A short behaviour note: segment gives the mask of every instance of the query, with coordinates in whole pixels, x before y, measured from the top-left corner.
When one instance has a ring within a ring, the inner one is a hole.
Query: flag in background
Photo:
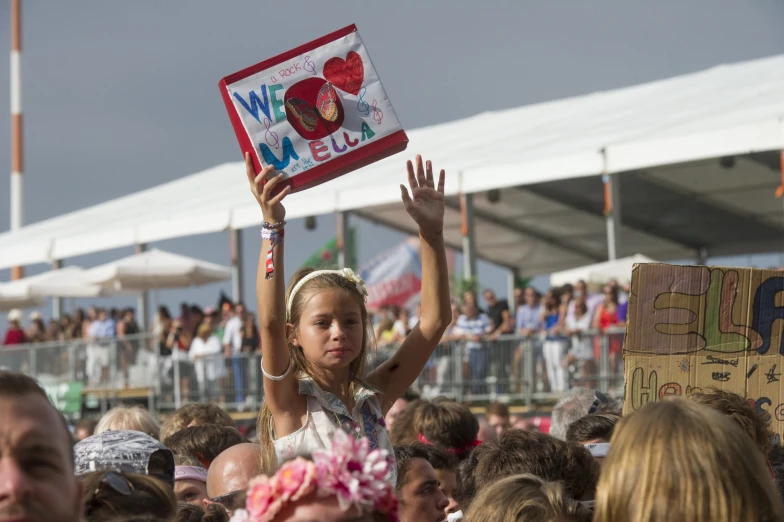
[[[338,241],[337,237],[333,237],[307,259],[301,266],[319,268],[337,266],[339,257],[338,252]],[[350,227],[347,242],[347,266],[352,268],[356,267],[356,258],[355,229]]]

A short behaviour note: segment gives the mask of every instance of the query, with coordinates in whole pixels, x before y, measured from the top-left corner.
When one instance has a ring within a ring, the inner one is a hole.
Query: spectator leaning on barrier
[[[243,389],[244,384],[243,379],[243,361],[237,357],[241,353],[242,347],[242,334],[243,318],[245,311],[243,303],[237,303],[234,308],[232,317],[227,322],[224,331],[223,340],[224,352],[226,357],[231,360],[232,373],[235,386],[235,402],[239,404],[244,402]]]
[[[192,341],[188,356],[193,363],[200,395],[203,401],[216,400],[220,397],[220,381],[226,374],[225,361],[219,339],[212,335],[212,327],[205,322],[198,328],[196,337]]]
[[[9,345],[24,344],[27,340],[24,331],[21,326],[22,314],[20,310],[14,309],[9,312],[7,317],[8,323],[8,328],[6,332],[3,344],[7,346]]]
[[[473,394],[486,394],[486,386],[484,382],[486,377],[487,355],[485,341],[486,337],[491,331],[492,325],[487,315],[480,312],[475,303],[470,300],[464,305],[463,314],[459,316],[456,326],[457,333],[464,341],[468,356],[470,379],[473,383],[471,389]]]

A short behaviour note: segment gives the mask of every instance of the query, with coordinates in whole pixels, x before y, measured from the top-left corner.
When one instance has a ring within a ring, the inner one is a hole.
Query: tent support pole
[[[349,217],[350,215],[348,211],[342,211],[337,213],[337,237],[338,265],[342,268],[346,267],[355,268],[350,266],[349,245],[350,232],[349,225]]]
[[[473,201],[473,194],[460,194],[461,227],[463,254],[463,279],[470,279],[476,277],[476,250],[474,229],[475,227]]]
[[[621,244],[620,237],[622,221],[619,178],[617,174],[603,174],[605,202],[605,216],[608,251],[608,261],[615,261],[618,257],[618,251]]]
[[[507,269],[507,301],[509,306],[510,314],[513,318],[515,315],[514,290],[515,290],[518,277],[519,277],[519,270],[515,269]]]
[[[58,320],[59,320],[62,314],[64,305],[64,301],[62,297],[52,297],[52,318]],[[63,265],[62,260],[54,260],[52,263],[52,270],[56,270],[62,268]]]
[[[232,273],[232,296],[234,303],[243,302],[243,274],[242,249],[241,230],[230,229],[230,250]]]
[[[148,325],[149,291],[145,290],[139,294],[137,300],[137,321],[141,331],[145,331]],[[136,254],[140,254],[147,251],[147,244],[141,243],[136,245]]]

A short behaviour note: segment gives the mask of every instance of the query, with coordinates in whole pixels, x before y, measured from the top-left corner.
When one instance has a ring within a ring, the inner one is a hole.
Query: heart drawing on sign
[[[323,73],[324,78],[330,82],[336,87],[348,93],[356,95],[358,94],[364,79],[364,66],[360,55],[354,51],[350,51],[347,55],[345,60],[338,57],[334,57],[327,60],[324,66]]]

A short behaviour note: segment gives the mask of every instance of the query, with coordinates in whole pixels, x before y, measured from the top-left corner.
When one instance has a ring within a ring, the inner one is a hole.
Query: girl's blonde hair
[[[132,430],[141,432],[149,435],[156,439],[160,438],[160,429],[158,424],[151,414],[147,410],[137,406],[130,407],[124,406],[116,406],[102,416],[95,429],[95,435],[110,430]]]
[[[595,520],[599,522],[661,522],[679,520],[694,522],[739,521],[779,521],[784,519],[784,510],[778,497],[773,479],[762,456],[746,433],[724,415],[692,401],[678,399],[653,403],[619,422],[611,440],[612,444],[601,474],[596,497]]]
[[[342,289],[354,298],[360,306],[363,336],[360,354],[349,364],[350,382],[350,392],[353,393],[356,382],[364,377],[368,346],[372,344],[374,336],[364,297],[353,282],[336,273],[324,273],[309,279],[295,294],[287,320],[293,327],[288,335],[288,348],[292,363],[292,372],[299,378],[315,375],[313,366],[306,358],[301,347],[294,346],[291,341],[297,334],[301,316],[306,304],[316,292],[331,289]],[[265,400],[257,421],[257,430],[261,452],[261,469],[266,472],[272,472],[277,466],[277,460],[274,449],[274,425],[271,413]],[[288,303],[292,290],[303,277],[317,270],[311,267],[304,267],[295,272],[289,282],[284,301]]]
[[[591,513],[578,502],[566,496],[560,483],[545,481],[531,474],[523,474],[504,478],[481,491],[471,505],[465,516],[465,522],[591,522]]]

